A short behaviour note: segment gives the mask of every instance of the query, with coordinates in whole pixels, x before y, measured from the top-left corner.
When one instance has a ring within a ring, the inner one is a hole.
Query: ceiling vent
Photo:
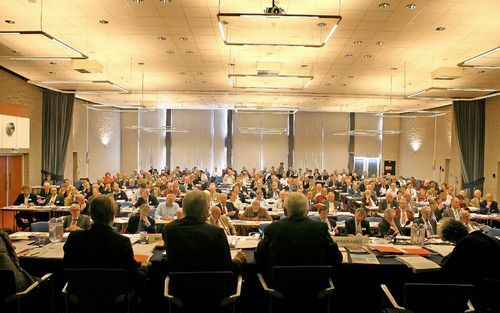
[[[441,67],[431,72],[431,76],[433,80],[448,81],[454,80],[463,77],[464,73],[464,69],[463,68],[451,67]]]
[[[93,60],[85,59],[87,60],[73,60],[72,63],[72,68],[76,71],[80,73],[85,74],[102,73],[103,71],[103,66],[99,63],[97,61]]]

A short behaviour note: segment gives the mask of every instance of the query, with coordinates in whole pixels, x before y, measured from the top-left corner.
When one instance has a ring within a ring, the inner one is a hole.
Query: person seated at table
[[[220,202],[215,206],[219,207],[221,210],[222,214],[230,218],[237,218],[239,213],[239,210],[235,207],[233,203],[227,201],[227,194],[223,193],[221,193],[219,197]]]
[[[139,208],[139,214],[133,215],[129,218],[127,227],[125,232],[129,234],[133,234],[138,233],[145,231],[149,233],[155,233],[156,231],[155,224],[155,220],[148,215],[151,209],[149,205],[144,203]]]
[[[46,198],[50,193],[50,189],[51,185],[49,182],[44,182],[40,191],[37,197],[37,204],[42,206]]]
[[[463,223],[452,218],[443,218],[440,223],[439,234],[441,239],[455,244],[453,251],[441,261],[441,270],[449,281],[456,283],[462,283],[476,285],[482,279],[487,279],[500,280],[500,272],[497,265],[500,264],[500,241],[494,238],[488,236],[480,231],[476,231],[469,233],[466,227]],[[476,300],[473,294],[471,301],[474,307],[477,307]]]
[[[238,212],[243,211],[243,204],[239,198],[238,197],[238,193],[234,191],[232,191],[229,196],[229,198],[228,202],[231,202],[238,211]]]
[[[17,197],[13,204],[16,206],[22,205],[28,207],[34,206],[37,202],[37,198],[35,194],[31,193],[31,188],[25,185],[21,187],[21,193]],[[27,211],[20,211],[16,213],[15,218],[17,227],[21,229],[21,230],[25,230],[29,228],[31,223],[37,220],[36,216],[34,216],[33,212]]]
[[[257,179],[259,180],[256,180],[255,184],[253,187],[253,188],[250,193],[251,197],[256,197],[256,193],[259,191],[263,192],[262,193],[262,195],[266,194],[266,190],[261,179]]]
[[[469,233],[481,229],[481,225],[477,223],[470,220],[470,212],[467,210],[461,210],[460,213],[460,220],[466,227]]]
[[[279,198],[276,203],[276,209],[281,210],[285,209],[284,208],[284,204],[286,200],[287,192],[286,190],[281,190],[279,194]]]
[[[391,192],[387,192],[386,195],[385,199],[381,200],[379,204],[379,211],[383,211],[382,212],[388,208],[390,208],[394,209],[398,207],[400,205],[394,197],[394,194]]]
[[[427,202],[428,200],[426,192],[426,189],[423,187],[422,186],[419,190],[417,197],[417,201],[420,202]]]
[[[232,236],[237,235],[237,234],[236,230],[232,224],[230,219],[225,215],[222,214],[220,207],[216,206],[215,206],[211,208],[210,213],[211,213],[208,219],[208,223],[216,226],[222,228],[227,236],[234,235]]]
[[[21,188],[21,192],[17,197],[13,204],[16,205],[32,206],[36,204],[37,202],[37,196],[31,192],[31,188],[27,185],[23,185]]]
[[[394,209],[390,208],[387,208],[384,212],[384,217],[382,221],[380,221],[378,225],[379,231],[381,237],[390,236],[391,236],[397,233],[401,228],[401,226],[398,219],[395,218],[395,214]]]
[[[254,199],[251,204],[251,205],[247,207],[243,214],[240,215],[239,219],[242,220],[263,221],[272,221],[272,217],[268,214],[267,210],[261,207],[260,206],[260,202],[258,199]]]
[[[185,193],[193,189],[193,185],[191,175],[185,175],[182,179],[182,184],[180,184],[179,188],[180,192]]]
[[[75,195],[75,203],[76,203],[80,206],[81,214],[83,214],[89,216],[90,216],[90,203],[89,201],[85,199],[84,195],[80,194],[76,194],[78,195]]]
[[[197,190],[193,190],[184,197],[182,204],[183,210],[185,217],[174,221],[165,226],[162,234],[167,250],[168,268],[170,272],[195,271],[225,271],[237,269],[245,260],[245,254],[239,251],[232,261],[231,258],[229,244],[225,233],[223,229],[207,223],[210,200],[208,195],[201,191]]]
[[[64,199],[62,195],[57,192],[57,188],[53,186],[50,189],[50,195],[45,199],[44,206],[54,205],[56,206],[60,206],[64,205]]]
[[[335,203],[335,196],[334,192],[329,192],[327,195],[326,199],[323,200],[322,204],[328,211],[328,213],[333,213],[337,211]]]
[[[462,209],[460,207],[460,200],[456,197],[454,197],[451,201],[450,208],[445,209],[442,214],[442,217],[451,217],[455,219],[455,220],[459,220],[459,214]]]
[[[149,189],[145,188],[141,188],[141,191],[140,196],[137,200],[137,201],[134,205],[134,207],[138,208],[139,207],[143,204],[147,204],[148,206],[152,206],[156,207],[159,204],[157,198],[153,195],[151,195]]]
[[[89,216],[81,214],[81,209],[79,204],[75,203],[70,206],[70,215],[63,217],[63,224],[64,230],[70,232],[78,230],[85,230],[89,229],[91,225],[91,221]]]
[[[263,240],[260,241],[254,255],[256,262],[265,266],[266,272],[270,272],[271,268],[275,266],[325,265],[331,265],[336,266],[342,262],[342,255],[339,250],[337,244],[333,241],[329,232],[327,224],[311,220],[306,216],[308,211],[307,206],[307,199],[302,193],[292,192],[287,195],[285,202],[285,214],[288,218],[280,220],[271,224],[264,229]]]
[[[119,184],[116,182],[112,184],[112,193],[115,201],[121,200],[126,201],[128,201],[128,197],[125,191],[121,190]]]
[[[485,195],[485,200],[483,200],[480,204],[480,209],[478,213],[480,214],[484,214],[499,213],[498,204],[497,202],[493,200],[493,195],[489,193]]]
[[[214,204],[219,203],[220,200],[219,199],[220,194],[216,191],[216,187],[215,183],[211,183],[209,186],[209,198],[210,202]]]
[[[377,198],[372,189],[368,188],[367,188],[363,194],[361,201],[364,208],[371,207],[377,207],[379,203]]]
[[[356,209],[354,218],[352,218],[346,221],[345,224],[344,234],[350,236],[362,235],[365,236],[371,236],[372,232],[370,224],[366,219],[366,211],[361,208]]]
[[[327,207],[323,205],[318,209],[318,216],[314,216],[310,217],[314,220],[317,220],[327,225],[329,233],[333,235],[339,234],[338,233],[338,231],[336,227],[336,222],[335,218],[328,216],[329,212]]]
[[[255,194],[255,199],[253,200],[258,200],[260,204],[260,208],[261,207],[267,210],[268,208],[268,204],[265,198],[264,197],[264,193],[262,191],[258,190],[257,191]]]
[[[278,200],[279,198],[279,193],[280,191],[278,187],[278,183],[274,182],[275,183],[272,183],[271,187],[266,196],[267,199],[271,199]]]
[[[394,210],[395,212],[395,218],[399,220],[400,224],[400,225],[404,225],[409,221],[413,221],[414,217],[414,213],[413,212],[408,206],[407,202],[405,198],[402,198],[399,202],[399,207]],[[405,230],[402,232],[406,233],[410,230]]]
[[[17,293],[23,291],[36,281],[30,274],[21,267],[18,257],[16,253],[15,248],[10,239],[7,233],[0,229],[0,269],[5,270],[9,270],[13,272],[15,280],[15,288]],[[2,284],[6,284],[3,281]]]
[[[77,188],[74,186],[70,186],[69,188],[68,195],[64,200],[64,206],[69,206],[76,201],[75,195],[79,193],[78,192]]]
[[[166,197],[166,201],[159,204],[155,211],[155,217],[160,219],[167,220],[172,220],[176,216],[177,212],[180,208],[178,204],[175,202],[175,198],[176,199],[174,194],[168,194]]]
[[[415,223],[424,225],[424,226],[426,230],[426,237],[428,238],[432,236],[437,235],[437,223],[435,219],[431,218],[432,211],[430,207],[429,206],[425,206],[421,209],[420,213],[420,217],[414,220]]]
[[[482,201],[482,194],[481,190],[478,189],[474,191],[474,196],[470,201],[470,206],[477,208],[479,208]]]
[[[352,197],[361,197],[361,192],[359,188],[359,186],[357,182],[354,182],[352,185],[352,189],[351,187],[348,191],[348,195]]]
[[[222,184],[227,185],[233,185],[235,182],[235,177],[233,171],[230,169],[229,168],[227,172],[224,176],[223,175]]]
[[[437,201],[433,199],[430,199],[429,202],[429,207],[431,210],[431,214],[430,218],[437,222],[442,218],[442,211],[439,210],[438,207]]]
[[[469,207],[471,203],[469,197],[468,199],[467,192],[464,190],[460,190],[459,193],[460,196],[463,197],[463,201],[464,205],[463,208],[465,209]]]

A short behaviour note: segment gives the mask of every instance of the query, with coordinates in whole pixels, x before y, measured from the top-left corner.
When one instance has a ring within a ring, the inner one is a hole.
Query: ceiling
[[[330,40],[321,48],[257,46],[227,46],[222,40],[217,21],[219,0],[173,0],[165,5],[158,0],[145,0],[139,4],[131,0],[44,0],[41,16],[41,0],[0,0],[0,31],[23,31],[40,29],[103,65],[101,73],[82,74],[74,70],[71,61],[19,61],[0,59],[0,65],[32,81],[109,81],[128,90],[126,94],[104,92],[96,94],[76,94],[80,98],[97,103],[136,106],[140,105],[167,108],[228,108],[245,106],[256,107],[294,108],[301,110],[356,112],[414,109],[422,110],[446,105],[451,101],[438,101],[407,99],[408,95],[431,87],[500,89],[500,70],[488,69],[461,68],[461,77],[451,81],[432,80],[431,72],[443,67],[457,68],[457,64],[500,45],[500,0],[448,0],[444,1],[414,0],[307,0],[283,0],[278,4],[289,14],[308,14],[341,15],[342,19]],[[260,64],[277,64],[282,74],[315,77],[306,89],[274,90],[231,87],[227,74],[255,74]],[[220,0],[220,12],[261,13],[272,1],[250,0]],[[254,40],[266,35],[262,27],[246,28],[241,20],[237,26]],[[294,37],[294,27],[288,25],[281,35]],[[391,6],[385,9],[378,6],[384,1]],[[406,6],[412,2],[417,7],[411,11]],[[436,31],[437,27],[445,27],[444,31]],[[15,21],[11,25],[4,20]]]

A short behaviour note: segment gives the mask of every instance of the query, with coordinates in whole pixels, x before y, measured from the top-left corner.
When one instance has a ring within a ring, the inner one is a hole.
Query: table
[[[487,214],[483,214],[471,213],[470,217],[472,221],[473,220],[476,220],[484,223],[489,226],[493,226],[492,225],[494,221],[499,222],[500,220],[500,215],[499,213]]]
[[[8,206],[0,209],[2,217],[2,221],[5,221],[4,216],[4,212],[14,212],[14,216],[18,212],[22,212],[45,213],[49,213],[49,219],[53,217],[60,216],[66,213],[70,213],[70,206],[33,206],[29,207],[23,206]],[[16,223],[14,218],[13,221],[13,230],[16,230]]]

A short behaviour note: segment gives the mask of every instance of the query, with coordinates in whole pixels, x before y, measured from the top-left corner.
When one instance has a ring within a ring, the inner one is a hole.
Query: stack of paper
[[[427,247],[432,250],[438,253],[442,256],[445,257],[451,253],[454,249],[455,246],[451,245],[429,245],[425,247]]]
[[[412,268],[413,272],[418,273],[416,272],[434,271],[439,270],[440,266],[434,262],[420,256],[399,256],[395,259],[405,264],[409,267]]]
[[[375,255],[373,254],[367,253],[369,254],[350,254],[350,255],[352,262],[352,263],[361,264],[379,264],[379,262]]]

